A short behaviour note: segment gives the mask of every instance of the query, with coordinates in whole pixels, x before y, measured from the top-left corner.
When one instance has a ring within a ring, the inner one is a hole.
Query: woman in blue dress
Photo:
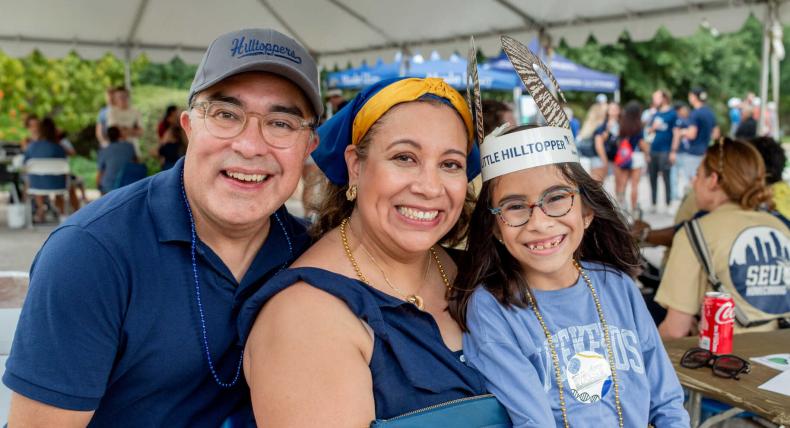
[[[440,79],[401,78],[382,81],[362,92],[319,129],[320,145],[312,157],[328,178],[320,220],[315,226],[317,242],[289,268],[261,288],[245,305],[240,316],[241,334],[246,343],[244,366],[257,422],[268,427],[299,426],[366,426],[374,419],[388,418],[439,403],[484,393],[483,378],[463,362],[461,329],[447,311],[446,293],[456,274],[455,264],[442,245],[452,246],[464,234],[469,216],[468,180],[479,172],[479,159],[473,143],[472,119],[464,98]]]

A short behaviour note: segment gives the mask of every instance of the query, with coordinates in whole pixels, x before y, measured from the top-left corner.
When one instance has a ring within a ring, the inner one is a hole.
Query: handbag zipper
[[[463,402],[473,400],[484,398],[493,397],[493,394],[485,394],[474,396],[461,398],[445,402],[414,410],[383,421],[393,421],[410,416],[444,407]]]

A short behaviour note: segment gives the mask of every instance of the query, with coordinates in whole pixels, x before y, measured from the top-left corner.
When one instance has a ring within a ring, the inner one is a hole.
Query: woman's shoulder
[[[291,308],[295,311],[293,315],[310,313],[312,308],[318,308],[325,313],[335,308],[347,312],[357,310],[359,305],[350,305],[349,302],[356,302],[360,301],[359,295],[362,291],[357,287],[353,286],[354,280],[336,273],[319,268],[309,267],[299,267],[284,270],[276,275],[264,284],[244,302],[238,316],[237,325],[241,340],[245,341],[260,312],[265,308],[273,308],[277,310],[283,310]],[[284,316],[290,313],[284,312]]]

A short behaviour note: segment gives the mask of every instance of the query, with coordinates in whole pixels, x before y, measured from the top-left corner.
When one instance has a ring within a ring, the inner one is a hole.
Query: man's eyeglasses
[[[204,120],[206,130],[215,137],[222,139],[234,138],[243,132],[252,116],[258,117],[258,123],[259,131],[268,145],[275,148],[286,149],[303,140],[315,127],[314,123],[292,114],[283,112],[274,112],[263,114],[245,111],[238,105],[222,101],[204,101],[193,103],[192,109],[198,112]]]
[[[551,189],[544,193],[536,203],[530,204],[524,199],[510,199],[501,204],[499,207],[489,208],[491,213],[498,216],[502,222],[511,227],[520,227],[528,222],[535,207],[540,208],[548,217],[561,217],[565,215],[572,209],[575,195],[579,192],[578,189],[566,188],[561,188],[557,189]]]
[[[740,375],[749,373],[751,369],[751,364],[747,361],[734,355],[716,355],[708,350],[701,348],[692,348],[687,351],[681,359],[680,363],[682,367],[693,369],[704,367],[711,367],[714,375],[725,378],[732,378],[738,380]]]

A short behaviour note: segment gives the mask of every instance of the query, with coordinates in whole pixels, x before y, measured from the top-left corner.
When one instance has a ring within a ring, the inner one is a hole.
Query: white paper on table
[[[774,392],[788,396],[790,396],[790,371],[784,371],[779,374],[758,387],[758,388]]]
[[[790,369],[790,353],[783,353],[781,354],[774,354],[763,356],[755,357],[751,357],[750,360],[764,365],[777,370],[784,371]]]

